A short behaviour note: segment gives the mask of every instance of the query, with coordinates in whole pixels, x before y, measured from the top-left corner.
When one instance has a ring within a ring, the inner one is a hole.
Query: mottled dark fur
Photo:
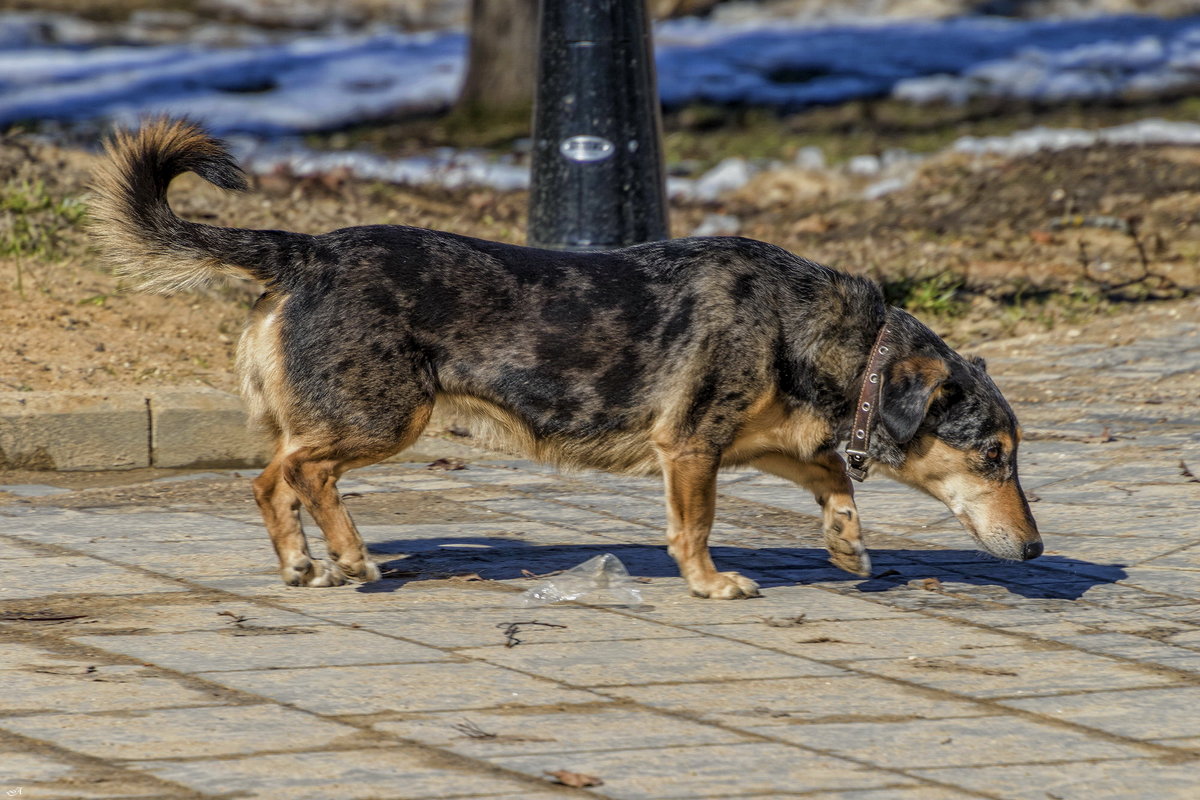
[[[826,539],[836,563],[859,573],[868,570],[849,484],[835,447],[847,433],[871,344],[884,321],[891,326],[881,416],[870,453],[880,470],[937,494],[909,472],[909,461],[925,463],[933,440],[955,452],[974,482],[1016,487],[1015,452],[1019,434],[1011,411],[980,365],[964,360],[909,314],[887,307],[875,283],[806,261],[770,244],[739,238],[701,238],[652,243],[611,252],[579,254],[531,249],[405,226],[363,226],[317,236],[209,227],[179,220],[165,203],[166,186],[175,174],[191,169],[226,189],[245,185],[240,172],[218,144],[187,124],[161,122],[117,141],[98,184],[97,214],[104,243],[115,259],[154,290],[188,286],[219,272],[249,274],[267,287],[248,324],[239,355],[244,392],[255,415],[277,438],[277,456],[255,487],[286,581],[314,586],[378,576],[332,486],[345,469],[385,458],[412,443],[436,402],[476,416],[482,429],[529,456],[573,466],[665,475],[672,551],[693,591],[701,596],[734,597],[755,594],[754,583],[734,573],[717,573],[706,550],[718,467],[746,463],[788,477],[812,491],[826,512]],[[338,564],[321,566],[310,561],[296,512],[301,502],[315,512]],[[1037,531],[1025,505],[1021,518],[1003,519],[1008,545],[988,548],[1011,557],[1028,556]]]

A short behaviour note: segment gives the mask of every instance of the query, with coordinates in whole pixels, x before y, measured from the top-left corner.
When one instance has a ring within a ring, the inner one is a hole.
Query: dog
[[[224,145],[189,122],[160,120],[111,140],[95,182],[94,224],[100,248],[120,274],[149,291],[171,292],[198,287],[222,276],[250,277],[264,286],[240,341],[237,357],[242,392],[254,420],[273,436],[274,456],[252,486],[287,585],[318,587],[381,578],[335,487],[344,472],[391,457],[415,442],[438,404],[473,419],[473,430],[539,462],[641,475],[662,474],[668,513],[667,546],[694,596],[722,599],[755,597],[758,585],[740,574],[717,571],[708,549],[719,469],[748,465],[809,490],[823,510],[823,537],[833,563],[854,574],[870,574],[851,479],[882,474],[944,501],[983,550],[1005,559],[1026,560],[1042,554],[1040,535],[1017,477],[1021,428],[981,360],[962,357],[910,314],[887,305],[875,282],[815,264],[771,244],[735,237],[677,239],[604,252],[551,252],[412,227],[384,225],[345,228],[320,235],[214,227],[180,219],[166,203],[167,184],[188,170],[225,190],[247,190],[247,179]],[[329,560],[313,560],[300,525],[303,504],[325,535]],[[847,440],[849,467],[837,450]]]

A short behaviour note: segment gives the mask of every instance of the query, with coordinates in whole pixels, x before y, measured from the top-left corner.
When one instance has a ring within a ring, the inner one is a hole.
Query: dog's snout
[[[1042,541],[1029,542],[1024,544],[1022,554],[1024,560],[1030,560],[1039,557],[1044,552],[1044,547]]]

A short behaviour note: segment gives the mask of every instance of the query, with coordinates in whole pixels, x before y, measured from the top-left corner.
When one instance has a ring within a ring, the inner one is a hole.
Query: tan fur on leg
[[[364,543],[341,499],[336,487],[337,480],[347,467],[343,461],[327,459],[308,460],[312,454],[307,448],[293,454],[290,464],[289,482],[297,491],[301,500],[324,534],[329,555],[340,572],[350,579],[361,582],[377,581],[381,576],[380,570],[368,557]]]
[[[284,480],[283,471],[289,457],[280,453],[253,482],[254,493],[280,564],[280,575],[286,585],[311,587],[341,585],[345,580],[335,568],[312,561],[299,515],[300,499],[295,490]]]
[[[693,594],[700,597],[719,599],[734,599],[758,596],[758,584],[734,572],[718,572],[711,558],[707,542],[715,514],[716,480],[719,458],[705,453],[684,451],[674,454],[660,454],[668,512],[668,532],[669,552],[676,561]]]
[[[825,543],[834,565],[853,574],[868,576],[871,568],[870,559],[862,540],[858,513],[853,495],[853,489],[841,458],[834,450],[823,450],[805,462],[787,455],[777,453],[763,456],[753,462],[754,466],[763,471],[788,479],[809,490],[823,510],[823,530]]]
[[[398,439],[390,442],[364,438],[358,440],[345,437],[322,444],[300,447],[279,460],[282,477],[322,530],[331,561],[330,569],[343,583],[345,578],[360,582],[369,582],[381,579],[380,569],[369,558],[365,545],[337,489],[337,481],[348,470],[379,462],[412,445],[427,425],[432,412],[432,403],[413,408]],[[309,442],[317,437],[310,433]]]

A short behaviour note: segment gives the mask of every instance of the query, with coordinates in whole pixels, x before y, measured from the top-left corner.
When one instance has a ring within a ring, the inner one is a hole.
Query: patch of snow
[[[702,202],[714,201],[724,194],[744,187],[757,171],[746,159],[739,157],[730,157],[722,161],[695,181],[687,195],[690,199]]]
[[[727,214],[714,214],[706,214],[701,222],[692,232],[692,236],[728,236],[737,235],[741,229],[741,221],[738,217]]]
[[[794,159],[794,166],[808,170],[823,170],[826,166],[826,162],[823,150],[817,146],[805,146],[799,148]]]
[[[1200,85],[1200,16],[1166,20],[1145,15],[1064,20],[1017,20],[986,17],[818,24],[771,20],[732,25],[691,19],[666,22],[656,26],[658,76],[661,99],[670,108],[697,102],[792,109],[865,97],[892,96],[918,102],[962,102],[981,95],[1044,101],[1142,96]],[[35,15],[0,13],[0,126],[30,119],[73,121],[100,118],[127,122],[157,113],[185,113],[219,132],[272,136],[330,129],[401,113],[437,109],[452,103],[463,77],[466,40],[462,31],[289,34],[223,48],[191,41],[140,46],[106,44],[95,25],[63,16],[57,23],[57,40],[47,43]]]
[[[1194,19],[1179,21],[1174,30],[1148,30],[1131,21],[1128,37],[1113,31],[1099,31],[1101,39],[1062,46],[1030,45],[1004,58],[985,60],[969,66],[954,75],[945,74],[908,78],[897,82],[892,93],[895,98],[919,103],[942,102],[960,104],[977,97],[997,97],[1053,102],[1073,100],[1097,100],[1161,94],[1199,85],[1200,27]]]
[[[870,200],[877,199],[883,196],[904,188],[910,182],[910,178],[906,177],[893,177],[881,180],[871,184],[862,191],[862,198]]]
[[[359,151],[322,152],[313,150],[293,140],[266,144],[249,137],[233,137],[228,141],[235,155],[247,171],[256,174],[269,174],[282,170],[299,177],[322,175],[341,170],[356,178],[411,185],[434,184],[454,188],[466,186],[485,186],[504,191],[527,190],[530,182],[529,168],[507,159],[490,158],[483,153],[442,148],[430,155],[404,158],[388,158]]]
[[[880,158],[874,155],[865,154],[852,157],[848,161],[846,167],[847,171],[852,175],[869,176],[878,174],[882,168],[882,164]]]
[[[282,170],[299,177],[316,176],[342,171],[355,178],[410,185],[435,184],[450,187],[483,186],[505,191],[529,189],[529,167],[510,156],[498,158],[486,153],[442,148],[427,156],[391,159],[359,151],[320,152],[291,139],[268,142],[249,136],[233,136],[228,140],[237,158],[250,173],[265,175]],[[667,178],[667,193],[672,199],[694,202],[712,202],[747,185],[757,175],[774,170],[803,170],[875,179],[861,190],[864,199],[876,199],[906,187],[929,157],[898,150],[888,150],[881,156],[858,156],[837,167],[817,167],[814,163],[757,165],[740,157],[727,159],[697,179],[674,177]],[[1006,136],[960,138],[944,151],[983,156],[1020,157],[1043,151],[1105,144],[1168,144],[1200,146],[1200,124],[1151,119],[1095,131],[1038,127]],[[736,232],[732,216],[711,213],[701,223],[694,235],[729,235]],[[873,172],[853,165],[865,165],[869,159]]]
[[[1119,96],[1136,83],[1140,92],[1167,91],[1194,77],[1183,65],[1200,54],[1200,18],[1165,19],[1127,15],[1068,20],[1017,20],[986,17],[824,24],[778,22],[727,25],[691,20],[664,23],[657,28],[659,89],[666,106],[677,106],[695,102],[767,106],[787,109],[890,94],[909,100],[961,102],[983,93],[1049,101],[1062,98]]]
[[[142,47],[100,47],[84,50],[57,48],[19,48],[0,52],[0,125],[31,119],[83,120],[102,116],[128,125],[155,114],[187,115],[219,134],[248,133],[266,136],[331,129],[392,114],[399,110],[435,110],[451,102],[462,80],[465,38],[459,33],[370,36],[310,36],[258,47],[208,48],[197,45]]]
[[[1151,144],[1200,145],[1200,123],[1176,122],[1157,119],[1147,119],[1124,125],[1097,130],[1033,128],[1006,136],[978,137],[961,137],[951,146],[954,151],[977,155],[998,155],[1009,157],[1028,155],[1043,150],[1060,150],[1075,147],[1085,147],[1100,144]]]

